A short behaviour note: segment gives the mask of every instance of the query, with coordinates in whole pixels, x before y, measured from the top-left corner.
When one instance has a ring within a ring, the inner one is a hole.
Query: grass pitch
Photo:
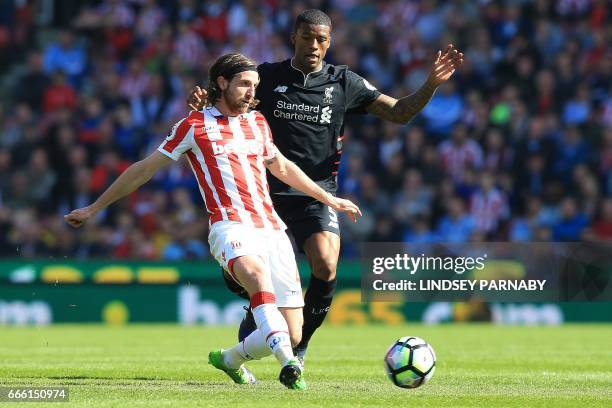
[[[305,392],[288,391],[277,380],[279,367],[272,357],[249,364],[260,382],[252,386],[236,386],[222,373],[207,365],[208,349],[234,344],[236,327],[186,327],[163,325],[135,325],[124,327],[110,327],[94,325],[59,325],[42,328],[0,328],[0,386],[68,386],[71,402],[57,406],[107,407],[156,406],[179,407],[201,406],[222,407],[298,407],[383,406],[510,407],[612,406],[612,325],[569,325],[557,327],[501,327],[492,325],[384,326],[322,327],[312,341],[305,372],[310,389]],[[388,346],[396,339],[405,335],[418,335],[432,344],[438,356],[436,372],[430,383],[416,390],[406,390],[395,387],[385,377],[381,360]],[[4,406],[42,406],[38,403],[0,404]]]

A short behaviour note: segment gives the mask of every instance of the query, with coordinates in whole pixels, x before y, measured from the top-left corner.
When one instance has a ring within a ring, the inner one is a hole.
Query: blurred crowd
[[[611,13],[607,0],[410,1],[406,0],[253,1],[123,0],[42,2],[7,0],[0,7],[0,256],[85,259],[99,257],[177,260],[207,258],[207,220],[196,182],[185,163],[164,169],[140,190],[99,214],[95,221],[75,231],[61,219],[70,210],[91,203],[126,167],[155,150],[175,122],[188,113],[185,101],[194,84],[206,84],[208,66],[223,52],[240,51],[259,61],[280,61],[293,55],[289,35],[296,15],[308,8],[321,8],[333,18],[332,45],[325,60],[335,64],[346,64],[385,93],[399,98],[415,91],[425,80],[437,50],[451,42],[465,53],[465,63],[452,79],[440,88],[422,113],[405,127],[382,122],[371,116],[352,116],[346,128],[344,155],[339,176],[340,195],[357,201],[365,215],[357,223],[343,222],[343,255],[356,256],[359,241],[449,242],[486,241],[571,241],[612,239],[612,36]]]

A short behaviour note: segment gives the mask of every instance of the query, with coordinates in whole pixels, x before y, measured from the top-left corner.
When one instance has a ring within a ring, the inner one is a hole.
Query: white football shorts
[[[285,231],[262,228],[256,228],[232,221],[217,221],[211,227],[208,238],[211,254],[224,269],[229,271],[229,263],[238,257],[248,255],[259,256],[264,262],[271,276],[277,307],[304,307],[300,278],[295,258],[291,243]]]

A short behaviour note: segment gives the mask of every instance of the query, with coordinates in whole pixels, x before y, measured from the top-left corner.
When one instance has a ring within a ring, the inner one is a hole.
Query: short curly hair
[[[295,34],[302,23],[307,24],[322,25],[330,27],[330,31],[332,27],[331,20],[329,16],[321,10],[315,9],[311,9],[303,12],[299,14],[296,18],[293,29],[293,31]]]

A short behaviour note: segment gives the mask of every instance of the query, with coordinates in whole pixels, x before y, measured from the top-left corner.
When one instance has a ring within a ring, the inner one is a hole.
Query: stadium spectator
[[[408,169],[405,174],[402,189],[393,196],[394,218],[401,223],[409,223],[415,218],[428,215],[430,211],[432,197],[433,195],[431,188],[423,184],[422,175],[420,171],[416,169]]]
[[[588,220],[585,214],[580,211],[575,199],[571,197],[565,197],[561,203],[560,210],[560,219],[552,227],[552,237],[555,241],[570,242],[579,241],[581,234],[587,225],[588,224]]]
[[[497,128],[490,128],[486,135],[483,159],[483,167],[488,170],[494,172],[509,169],[511,166],[513,158],[513,153],[511,148],[505,144],[503,133]]]
[[[28,54],[28,59],[26,71],[21,75],[13,91],[14,99],[18,102],[25,102],[33,111],[41,111],[43,94],[50,83],[50,77],[43,69],[43,57],[40,52],[32,51]]]
[[[591,154],[589,145],[584,139],[579,129],[574,126],[566,128],[562,139],[557,144],[557,150],[555,154],[554,170],[558,176],[564,179],[568,183],[571,176],[571,170],[576,166],[580,164],[589,164]]]
[[[583,232],[583,239],[591,241],[595,240],[602,241],[612,241],[612,198],[607,198],[602,201],[599,214],[595,222]]]
[[[425,130],[429,133],[441,137],[445,137],[449,135],[453,129],[453,127],[460,119],[465,108],[463,99],[456,89],[456,85],[452,82],[447,82],[442,86],[423,110],[422,115],[425,121]]]
[[[43,64],[45,72],[50,75],[59,71],[68,77],[72,84],[77,85],[85,71],[87,64],[87,56],[85,50],[81,46],[77,44],[72,32],[68,30],[61,30],[58,37],[58,42],[48,44],[44,51]]]
[[[179,225],[173,231],[173,236],[170,242],[166,245],[162,256],[164,260],[171,261],[191,260],[204,258],[209,249],[198,237],[191,233],[189,229],[186,229],[187,225]]]
[[[474,219],[465,210],[465,206],[462,200],[458,197],[452,197],[447,204],[447,215],[443,216],[440,221],[437,228],[437,234],[442,242],[456,243],[467,242],[471,240],[472,235],[476,230],[476,225]]]
[[[66,108],[72,110],[76,109],[78,101],[78,96],[74,88],[66,82],[66,79],[63,73],[58,71],[53,76],[51,86],[47,87],[43,96],[43,111],[47,113],[53,113],[63,108]]]
[[[57,175],[49,165],[47,153],[42,148],[37,148],[32,152],[26,173],[28,188],[28,196],[34,204],[42,208],[43,213],[50,213],[52,209],[47,207],[50,203],[50,195],[57,181]]]
[[[0,209],[8,198],[10,184],[8,176],[11,170],[11,157],[9,149],[4,148],[0,148],[0,175],[3,175],[0,178]],[[4,214],[9,214],[5,210]]]
[[[470,212],[475,224],[475,229],[480,232],[490,235],[494,235],[499,228],[502,222],[506,220],[509,216],[509,211],[507,198],[501,190],[495,186],[495,180],[494,176],[491,172],[485,171],[480,176],[480,189],[474,193],[470,201]]]
[[[409,227],[405,232],[403,237],[403,241],[418,244],[432,244],[440,241],[439,236],[434,233],[431,229],[429,223],[429,216],[419,216],[414,219],[411,223]]]
[[[526,198],[525,203],[524,215],[515,217],[511,223],[509,231],[509,241],[522,241],[524,242],[536,240],[537,230],[550,224],[551,220],[547,220],[542,207],[542,201],[540,197],[534,195]]]
[[[479,169],[482,165],[483,155],[481,146],[474,140],[469,137],[467,127],[462,124],[457,124],[452,131],[451,139],[443,141],[439,146],[439,154],[442,167],[449,176],[456,182],[461,182],[464,175],[465,169],[469,167]]]

